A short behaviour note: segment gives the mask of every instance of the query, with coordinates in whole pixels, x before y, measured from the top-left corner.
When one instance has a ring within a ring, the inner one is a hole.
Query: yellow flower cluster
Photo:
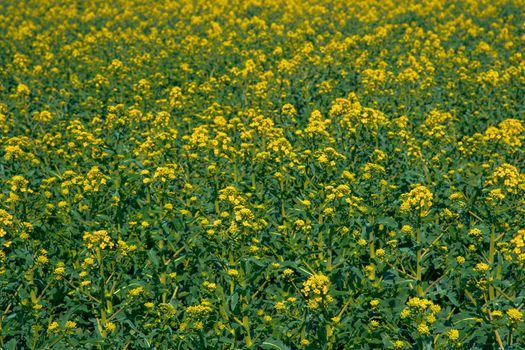
[[[102,186],[106,184],[108,177],[103,174],[99,167],[95,166],[90,169],[90,170],[87,174],[84,181],[84,185],[83,189],[87,192],[91,191],[95,192],[99,192]]]
[[[12,225],[14,217],[5,210],[4,209],[0,209],[0,224],[4,226],[4,227],[8,227]]]
[[[168,303],[160,303],[157,308],[162,318],[169,319],[176,315],[176,309],[172,304]],[[149,302],[150,303],[145,303],[146,308],[151,308],[153,307],[153,303]]]
[[[459,340],[460,332],[456,329],[450,329],[447,333],[447,335],[448,339],[454,342]]]
[[[518,230],[518,231],[514,237],[510,240],[510,242],[513,247],[513,248],[512,252],[517,255],[518,261],[523,262],[525,262],[525,230]]]
[[[480,262],[475,265],[474,270],[478,272],[486,272],[490,270],[491,269],[490,265],[486,264],[487,263]]]
[[[141,295],[145,292],[144,287],[140,286],[140,287],[133,288],[133,289],[129,291],[129,295],[133,297],[137,297]]]
[[[0,1],[0,279],[2,308],[0,344],[5,347],[86,348],[97,342],[107,348],[145,347],[162,348],[171,343],[181,348],[331,348],[376,348],[413,349],[429,344],[437,348],[502,348],[498,341],[518,344],[525,330],[521,300],[525,297],[525,230],[521,230],[525,204],[525,128],[523,110],[525,91],[525,0],[233,0],[156,1],[152,0]]]
[[[511,308],[506,311],[507,316],[508,316],[510,321],[513,322],[519,322],[523,321],[523,313],[519,310],[515,308]]]
[[[329,278],[323,274],[312,274],[303,284],[303,288],[300,290],[307,299],[307,306],[311,309],[318,309],[320,305],[332,303],[333,299],[328,293],[330,288],[331,283]]]
[[[522,187],[525,182],[525,178],[520,172],[518,168],[508,163],[505,163],[495,168],[491,176],[486,181],[486,186],[501,185],[505,188],[507,192],[512,193],[516,193],[518,189]]]
[[[441,310],[441,306],[427,299],[416,297],[408,299],[406,306],[401,312],[399,317],[403,320],[409,320],[415,323],[415,327],[418,333],[424,336],[431,335],[431,325],[438,321],[436,316]]]
[[[474,238],[479,241],[482,240],[483,236],[483,235],[482,231],[478,228],[474,228],[470,230],[469,230],[468,234]]]
[[[117,242],[117,246],[119,250],[123,256],[126,256],[131,252],[135,251],[137,248],[137,246],[132,244],[131,245],[122,240],[118,240]]]
[[[39,112],[37,111],[33,112],[32,117],[37,121],[43,123],[47,123],[51,121],[53,117],[51,113],[48,111],[44,110]]]
[[[509,146],[513,150],[514,150],[522,146],[522,141],[525,137],[523,134],[525,128],[520,120],[509,118],[499,123],[498,127],[492,126],[488,127],[484,135],[484,142],[491,143],[498,143],[503,144]]]
[[[401,195],[402,201],[400,208],[401,213],[408,213],[414,210],[418,212],[421,216],[426,216],[430,207],[432,206],[433,195],[428,188],[422,185],[416,185],[412,190],[407,193]]]
[[[429,310],[433,313],[437,313],[441,311],[441,307],[430,300],[422,298],[416,297],[412,297],[414,298],[410,298],[407,302],[406,305],[410,307],[418,310],[422,312],[426,310]]]
[[[88,249],[98,248],[103,249],[112,249],[114,245],[109,234],[108,230],[99,230],[91,233],[86,231],[83,236],[83,240],[84,240]]]
[[[207,300],[202,300],[200,304],[187,307],[185,311],[189,315],[194,318],[202,318],[206,316],[212,312],[213,308],[212,309],[212,304]]]
[[[169,180],[175,180],[176,178],[174,166],[169,166],[171,167],[166,166],[168,167],[157,167],[154,174],[153,178],[159,180],[163,183],[164,183]]]

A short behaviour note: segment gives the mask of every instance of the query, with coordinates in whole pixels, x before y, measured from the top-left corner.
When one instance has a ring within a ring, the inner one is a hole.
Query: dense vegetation
[[[525,292],[525,124],[525,2],[521,0],[377,0],[355,1],[331,0],[197,0],[191,1],[115,0],[0,1],[0,345],[1,349],[424,349],[524,349],[525,337],[523,313]]]

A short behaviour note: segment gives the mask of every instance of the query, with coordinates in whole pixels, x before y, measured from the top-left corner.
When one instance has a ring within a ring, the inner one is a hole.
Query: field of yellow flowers
[[[178,0],[0,0],[0,348],[5,349],[457,349],[525,349],[525,0]]]

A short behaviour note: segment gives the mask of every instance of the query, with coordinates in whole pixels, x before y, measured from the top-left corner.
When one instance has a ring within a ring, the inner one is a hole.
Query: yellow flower
[[[69,330],[76,328],[77,325],[76,322],[68,320],[65,324],[65,328]]]
[[[441,310],[441,306],[437,304],[432,303],[432,305],[430,307],[431,312],[435,314],[440,312]]]
[[[129,291],[129,295],[133,297],[136,297],[144,293],[144,287],[140,286],[140,287],[135,288]]]
[[[495,310],[491,312],[491,316],[494,318],[501,318],[503,317],[503,313],[499,310]]]
[[[36,265],[38,266],[42,266],[46,264],[47,264],[48,260],[48,259],[45,255],[41,255],[37,257],[36,261]]]
[[[275,308],[277,311],[281,311],[285,309],[285,303],[283,302],[278,302],[275,304]]]
[[[111,322],[107,322],[105,325],[105,327],[106,331],[111,333],[111,332],[115,331],[116,327],[116,325],[115,324]]]
[[[281,111],[283,115],[290,117],[295,117],[297,114],[297,112],[294,106],[290,104],[284,104]]]
[[[52,332],[56,333],[58,331],[59,327],[59,326],[58,322],[55,321],[51,323],[48,326],[48,332]]]
[[[110,248],[110,249],[114,247],[114,243],[112,241],[108,231],[106,230],[99,230],[92,233],[88,232],[84,233],[83,239],[85,242],[87,248],[90,249],[98,247],[102,249]]]
[[[469,235],[474,237],[478,239],[481,239],[482,237],[482,232],[481,230],[477,228],[474,228],[469,231]]]
[[[212,312],[212,308],[210,302],[206,300],[202,300],[200,304],[187,307],[186,309],[186,313],[192,316],[197,318],[206,316],[207,315]]]
[[[160,303],[158,306],[158,311],[161,316],[166,319],[172,318],[176,313],[176,309],[172,304],[168,303]],[[149,302],[151,303],[147,303],[143,304],[148,308],[152,308],[153,307],[153,303]]]
[[[284,277],[291,277],[294,273],[294,271],[292,269],[288,268],[284,270],[283,273]]]
[[[376,252],[376,256],[379,258],[381,258],[385,256],[386,255],[386,251],[384,249],[380,248],[381,249],[377,249]]]
[[[197,321],[193,324],[192,328],[198,330],[199,330],[203,329],[204,325],[205,324],[201,321]]]
[[[395,340],[397,341],[394,341],[393,345],[395,349],[403,349],[405,347],[405,343],[404,342],[400,340]]]
[[[406,308],[401,311],[400,316],[401,319],[405,319],[411,315],[411,313],[410,309]]]
[[[210,283],[212,282],[205,281],[204,283],[203,281],[203,285],[207,290],[212,291],[214,291],[217,287],[218,286],[214,283]]]
[[[417,326],[417,328],[418,332],[422,335],[428,335],[430,334],[430,330],[427,324],[423,322]]]
[[[316,295],[326,295],[330,286],[330,281],[328,277],[322,274],[315,274],[310,276],[307,281],[303,285],[302,291],[305,296],[309,296],[310,292]]]
[[[40,112],[34,112],[32,115],[32,116],[35,120],[39,122],[46,123],[52,120],[53,116],[52,115],[49,111],[42,111]]]
[[[403,225],[401,229],[401,232],[408,235],[413,233],[413,229],[412,226],[408,225]]]
[[[523,321],[523,313],[517,309],[516,308],[512,308],[508,310],[507,309],[506,313],[509,318],[510,321],[512,322],[516,322]]]
[[[424,311],[428,308],[434,305],[430,300],[415,297],[409,299],[406,304],[410,307],[416,308],[420,311]]]
[[[229,269],[227,272],[227,274],[231,277],[237,277],[239,275],[239,271],[235,269]]]
[[[449,340],[453,341],[457,341],[459,338],[459,331],[456,329],[450,329],[447,333]]]
[[[403,194],[401,197],[403,201],[400,207],[400,211],[403,213],[408,213],[413,210],[419,211],[421,216],[425,216],[428,214],[428,210],[432,205],[433,195],[428,188],[422,185],[418,184],[412,190],[407,193]]]
[[[17,95],[22,95],[26,96],[30,94],[30,91],[26,84],[19,83],[16,90]]]
[[[474,270],[478,272],[485,272],[490,270],[492,268],[487,264],[482,262],[475,264]]]
[[[508,190],[506,192],[515,193],[519,184],[523,181],[518,168],[508,163],[504,163],[496,168],[490,178],[486,181],[485,185],[490,186],[499,184],[504,186]]]

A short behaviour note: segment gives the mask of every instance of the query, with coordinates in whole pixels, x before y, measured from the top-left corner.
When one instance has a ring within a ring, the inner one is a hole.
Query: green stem
[[[248,316],[244,316],[243,319],[243,323],[246,333],[245,341],[247,346],[247,347],[251,347],[253,344],[251,337],[249,324],[249,320]]]
[[[418,220],[418,226],[416,230],[416,242],[417,246],[416,259],[416,272],[417,288],[417,292],[419,297],[423,297],[424,296],[424,292],[422,286],[422,259],[421,236],[421,229],[420,220]]]
[[[318,241],[319,257],[319,261],[323,261],[324,257],[323,248],[324,250],[324,241],[322,224],[323,222],[323,218],[322,214],[321,214],[318,221],[319,223]]]
[[[489,254],[488,261],[491,268],[494,262],[495,248],[495,226],[493,225],[492,224],[490,236],[489,250]],[[490,301],[494,300],[495,294],[494,286],[491,284],[489,287],[489,299]]]
[[[233,167],[234,165],[234,175],[233,173],[234,177],[234,182],[237,183],[238,179],[238,170],[237,161],[237,157],[235,157]]]
[[[375,258],[375,246],[373,229],[370,229],[369,234],[369,251],[370,257],[371,259]]]
[[[373,227],[371,227],[369,231],[369,248],[370,260],[372,261],[375,257],[375,249],[374,234]],[[370,273],[369,278],[371,280],[375,280],[375,264],[371,262],[372,269]],[[370,222],[372,222],[375,220],[372,218],[370,218]]]
[[[280,193],[281,211],[281,215],[284,223],[284,220],[286,217],[285,203],[283,202],[285,201],[284,196],[284,188],[285,188],[283,179],[280,179],[279,181],[280,189]]]
[[[327,267],[327,271],[330,272],[332,271],[332,267],[333,251],[332,247],[333,237],[333,233],[331,229],[330,229],[328,233],[329,234],[328,241],[328,256]]]

